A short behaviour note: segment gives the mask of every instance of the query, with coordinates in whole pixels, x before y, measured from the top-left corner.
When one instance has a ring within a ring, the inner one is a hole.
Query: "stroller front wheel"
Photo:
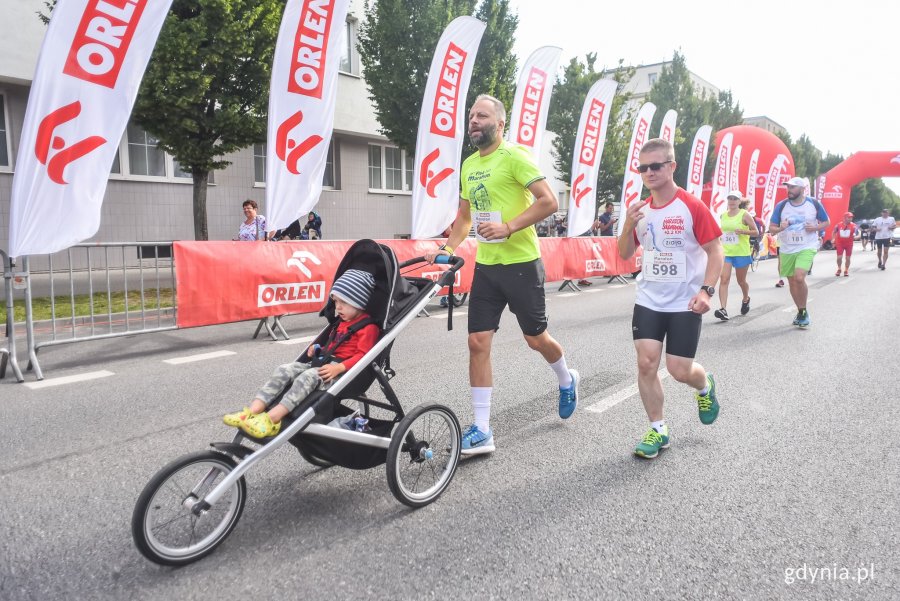
[[[237,466],[230,456],[215,451],[204,451],[180,457],[163,468],[148,483],[137,500],[132,519],[132,532],[135,545],[142,554],[153,562],[163,565],[178,566],[189,564],[212,552],[232,531],[240,518],[246,499],[246,482],[241,477],[210,509],[197,515],[191,509]]]
[[[458,420],[450,409],[442,405],[417,406],[401,420],[394,433],[387,454],[387,479],[391,491],[400,502],[415,508],[425,506],[439,497],[452,480],[459,461],[461,430]]]

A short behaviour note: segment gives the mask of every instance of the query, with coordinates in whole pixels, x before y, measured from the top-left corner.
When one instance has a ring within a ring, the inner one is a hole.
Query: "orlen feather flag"
[[[675,137],[677,113],[674,109],[669,109],[664,116],[662,123],[659,137],[673,144],[675,143]]]
[[[507,139],[511,142],[523,146],[529,150],[535,162],[537,162],[545,129],[552,91],[556,78],[556,71],[561,51],[558,47],[547,46],[536,49],[529,57],[519,75],[515,96],[509,120]]]
[[[338,73],[349,0],[289,0],[285,8],[275,49],[270,90],[267,133],[266,200],[267,225],[270,230],[282,229],[310,211],[319,200],[333,126]]]
[[[649,129],[656,107],[653,103],[646,102],[641,107],[636,118],[626,165],[620,207],[620,215],[624,215],[628,207],[635,200],[640,198],[643,186],[641,176],[638,169],[640,163],[639,156],[640,150],[649,138]],[[621,229],[625,219],[621,218],[618,222],[617,234],[621,234]]]
[[[486,24],[472,17],[464,16],[455,19],[447,26],[438,43],[431,65],[420,114],[412,192],[412,239],[422,239],[440,235],[455,219],[459,204],[459,170],[465,124],[465,104],[475,56]]]
[[[749,208],[755,211],[756,205],[756,181],[758,162],[760,151],[757,147],[752,153],[748,168],[746,189],[744,190],[745,197],[749,199]]]
[[[774,210],[776,194],[778,190],[781,173],[787,161],[787,157],[783,154],[779,154],[772,163],[767,179],[761,211],[761,218],[767,229],[769,226],[771,217]]]
[[[93,236],[99,230],[102,203],[110,171],[137,94],[141,80],[172,0],[131,0],[127,2],[103,0],[63,0],[56,5],[41,48],[26,110],[12,187],[9,240],[11,256],[53,253]]]
[[[733,134],[727,133],[722,139],[717,152],[717,158],[712,188],[710,207],[711,212],[717,219],[727,208],[726,198],[728,193],[730,164],[731,156],[731,147],[733,140]]]
[[[618,83],[612,80],[605,79],[597,82],[590,89],[583,106],[576,137],[571,171],[572,176],[571,191],[568,210],[568,237],[579,236],[588,230],[596,217],[596,195],[595,188],[606,135],[609,116]]]
[[[687,181],[685,187],[686,191],[698,198],[702,195],[703,180],[706,160],[707,160],[709,141],[712,129],[710,125],[703,125],[698,129],[693,140]]]
[[[816,177],[816,183],[815,198],[821,203],[823,199],[824,195],[825,188],[826,182],[826,174],[822,174]]]
[[[729,174],[729,191],[734,190],[740,191],[739,173],[742,150],[742,145],[737,145],[732,152],[731,163]]]

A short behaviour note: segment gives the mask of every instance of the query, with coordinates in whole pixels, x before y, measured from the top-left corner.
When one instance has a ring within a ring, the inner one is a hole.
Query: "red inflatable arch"
[[[865,151],[855,153],[826,173],[824,185],[820,186],[820,199],[829,215],[832,223],[837,223],[848,209],[852,187],[865,179],[880,177],[900,177],[900,151],[871,152]],[[826,232],[826,236],[830,236],[830,232]]]
[[[739,167],[739,189],[747,197],[747,181],[750,159],[755,149],[760,149],[755,180],[756,194],[756,204],[754,208],[757,214],[761,214],[762,201],[767,177],[775,158],[782,153],[789,159],[782,171],[781,180],[785,181],[796,174],[791,153],[782,140],[770,132],[758,127],[746,125],[737,125],[718,131],[715,137],[715,149],[710,149],[710,153],[714,153],[719,146],[723,137],[729,133],[733,135],[732,149],[742,145],[741,157]],[[704,187],[703,199],[708,205],[711,195],[711,184]],[[787,197],[782,189],[776,197],[776,201]]]

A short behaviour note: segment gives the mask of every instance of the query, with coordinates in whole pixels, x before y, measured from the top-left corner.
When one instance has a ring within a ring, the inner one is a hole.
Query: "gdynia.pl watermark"
[[[785,568],[785,584],[791,584],[799,582],[812,584],[816,582],[844,582],[861,583],[872,580],[874,576],[874,564],[864,565],[855,567],[839,566],[835,564],[828,566],[810,566],[804,563],[799,567]]]

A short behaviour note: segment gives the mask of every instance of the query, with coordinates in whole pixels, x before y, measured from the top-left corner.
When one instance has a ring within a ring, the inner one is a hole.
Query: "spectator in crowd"
[[[278,241],[283,240],[288,240],[301,239],[302,235],[302,227],[300,223],[300,218],[292,222],[287,228],[281,229],[276,231],[273,239]]]
[[[302,230],[306,233],[305,239],[322,239],[322,219],[316,212],[310,211],[308,215],[307,222]]]
[[[617,223],[618,219],[613,216],[614,206],[613,202],[607,202],[604,211],[595,223],[595,228],[598,232],[600,236],[615,236],[615,224]]]
[[[271,237],[266,231],[267,227],[266,217],[258,214],[258,204],[255,200],[249,199],[242,204],[245,220],[240,224],[238,235],[234,240],[246,241],[265,240]]]

